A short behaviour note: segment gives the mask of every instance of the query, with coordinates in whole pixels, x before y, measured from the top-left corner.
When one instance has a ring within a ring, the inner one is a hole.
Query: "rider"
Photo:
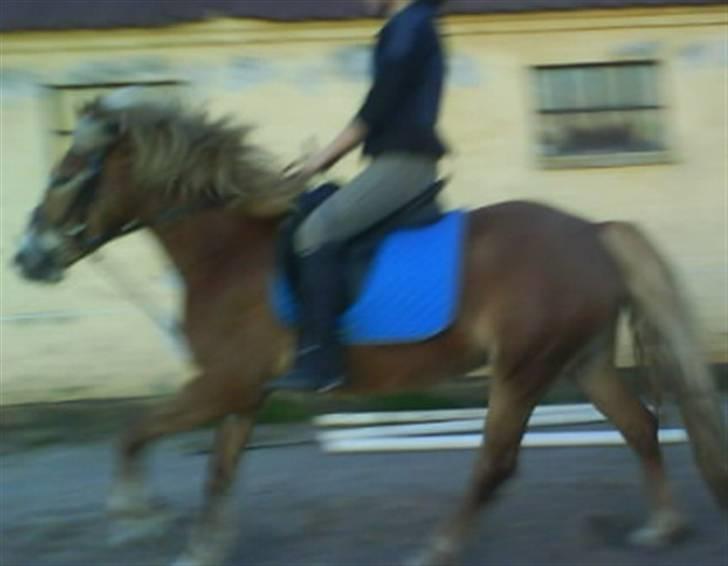
[[[437,162],[446,152],[436,130],[445,73],[444,53],[436,22],[437,10],[447,0],[366,0],[377,12],[391,17],[379,33],[374,55],[374,81],[363,105],[351,123],[323,150],[305,160],[294,175],[306,180],[329,168],[363,142],[363,152],[372,160],[364,171],[320,205],[301,225],[294,235],[294,248],[299,259],[300,289],[302,297],[301,331],[294,369],[269,385],[270,390],[284,389],[326,391],[341,385],[345,379],[345,365],[337,337],[336,320],[338,316],[342,291],[338,275],[337,251],[340,245],[412,201],[436,180]]]

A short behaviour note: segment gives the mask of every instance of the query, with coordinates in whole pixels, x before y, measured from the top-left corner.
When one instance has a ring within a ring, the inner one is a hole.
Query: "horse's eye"
[[[65,235],[69,237],[74,237],[80,234],[85,231],[86,227],[86,223],[80,223],[76,225],[69,228],[65,231]]]
[[[121,125],[115,122],[109,122],[104,127],[104,132],[111,137],[118,137],[121,132]]]
[[[67,184],[71,181],[73,177],[69,175],[65,175],[63,176],[59,176],[52,179],[50,186],[51,189],[57,188]]]
[[[40,225],[44,221],[44,217],[43,212],[40,206],[38,206],[32,211],[31,218],[31,225],[36,226]]]

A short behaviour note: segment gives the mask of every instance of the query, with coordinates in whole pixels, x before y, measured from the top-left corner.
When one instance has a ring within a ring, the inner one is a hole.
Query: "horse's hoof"
[[[173,566],[207,566],[207,565],[195,558],[187,554],[183,554],[170,565]]]
[[[226,526],[213,525],[206,525],[207,528],[198,528],[193,530],[190,540],[184,553],[171,566],[221,566],[226,562],[235,537],[235,530]]]
[[[668,545],[676,541],[685,536],[688,531],[688,527],[686,522],[680,515],[673,511],[668,511],[660,513],[651,519],[648,524],[632,533],[628,539],[631,545],[652,548],[656,548]]]
[[[405,561],[405,566],[456,566],[458,563],[458,554],[454,546],[443,540],[435,542],[432,547]]]
[[[224,562],[224,557],[217,553],[208,553],[186,552],[174,561],[170,566],[222,566]]]
[[[112,519],[108,539],[109,545],[116,546],[144,539],[156,538],[165,534],[178,517],[172,510],[165,508],[158,508],[153,511],[149,508],[142,513],[132,515],[126,514]]]
[[[411,558],[405,561],[404,566],[457,566],[458,562],[454,555],[450,555],[429,553],[425,553]]]
[[[144,498],[122,499],[111,499],[107,504],[107,515],[113,519],[128,520],[151,518],[157,517],[161,515],[169,515],[171,512],[170,506],[162,499],[157,497],[149,498]]]
[[[141,481],[118,481],[112,486],[106,502],[106,510],[107,514],[113,517],[136,517],[156,512],[160,507],[164,507],[164,503],[153,498],[148,495]]]
[[[426,556],[423,554],[417,554],[419,555],[412,556],[408,558],[403,562],[403,566],[425,566],[426,562]]]

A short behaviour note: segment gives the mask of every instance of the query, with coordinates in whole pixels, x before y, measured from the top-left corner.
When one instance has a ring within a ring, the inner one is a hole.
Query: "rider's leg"
[[[371,227],[384,218],[402,208],[422,194],[436,180],[437,170],[436,160],[429,157],[403,153],[394,153],[376,157],[365,170],[329,198],[308,216],[297,231],[294,242],[297,253],[301,258],[314,252],[325,243],[334,242],[344,243]]]
[[[344,380],[344,364],[336,333],[336,320],[341,307],[343,290],[338,255],[339,248],[345,242],[409,203],[429,187],[436,177],[436,161],[430,158],[405,154],[393,154],[378,157],[362,173],[327,200],[308,217],[297,231],[294,242],[299,258],[299,275],[302,294],[300,341],[293,370],[269,385],[270,390],[282,389],[326,391],[341,385]]]

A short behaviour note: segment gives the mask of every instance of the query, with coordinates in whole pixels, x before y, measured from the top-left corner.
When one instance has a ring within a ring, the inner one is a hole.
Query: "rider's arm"
[[[346,127],[328,146],[307,161],[303,168],[302,173],[306,178],[329,168],[362,143],[370,131],[385,124],[393,107],[395,107],[401,95],[402,86],[418,67],[436,38],[432,29],[421,20],[403,18],[388,32],[385,38],[380,38],[381,55],[378,59],[374,82],[361,108],[354,119]]]
[[[354,119],[330,144],[317,154],[306,164],[304,174],[310,173],[311,175],[325,170],[331,167],[342,158],[362,143],[367,135],[368,129],[365,123],[358,119]]]

